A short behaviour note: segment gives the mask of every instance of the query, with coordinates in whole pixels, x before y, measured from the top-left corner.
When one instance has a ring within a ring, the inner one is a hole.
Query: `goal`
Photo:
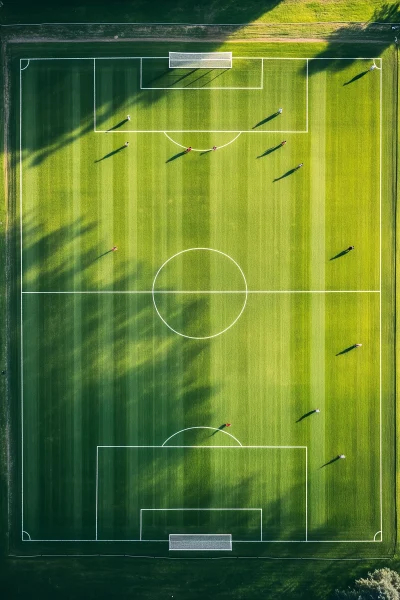
[[[169,534],[169,550],[172,551],[232,551],[232,538],[231,534]]]
[[[198,53],[169,52],[169,68],[195,68],[199,69],[203,68],[212,69],[225,69],[232,68],[232,52],[220,52]]]

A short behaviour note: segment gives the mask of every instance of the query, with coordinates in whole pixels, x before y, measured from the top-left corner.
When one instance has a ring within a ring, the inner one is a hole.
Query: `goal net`
[[[232,538],[231,534],[169,534],[169,550],[194,551],[232,551]]]
[[[232,68],[232,52],[220,52],[198,53],[169,52],[169,68],[192,68],[223,69]]]

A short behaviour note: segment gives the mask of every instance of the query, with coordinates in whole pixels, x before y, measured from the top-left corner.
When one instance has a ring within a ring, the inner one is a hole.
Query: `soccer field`
[[[385,59],[375,57],[336,61],[317,59],[299,45],[299,56],[270,56],[265,45],[233,46],[232,69],[169,69],[167,43],[152,48],[152,57],[144,45],[133,44],[131,56],[88,56],[32,57],[27,54],[17,62],[19,95],[17,126],[20,149],[18,180],[20,234],[17,253],[20,268],[19,481],[13,500],[18,504],[19,540],[62,554],[89,544],[116,552],[127,541],[136,553],[168,554],[169,534],[231,534],[233,554],[261,555],[278,542],[294,558],[302,544],[315,542],[314,553],[329,543],[341,543],[340,553],[350,544],[393,541],[391,486],[394,475],[389,424],[393,412],[389,283],[385,283],[392,234],[388,208],[393,175],[387,164],[389,137],[385,103],[394,91],[384,89]]]

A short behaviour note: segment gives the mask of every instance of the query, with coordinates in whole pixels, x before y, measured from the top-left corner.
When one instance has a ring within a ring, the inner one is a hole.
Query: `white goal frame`
[[[169,69],[182,68],[194,68],[199,69],[203,68],[212,69],[227,69],[232,68],[232,52],[218,52],[198,53],[176,52],[169,52]]]

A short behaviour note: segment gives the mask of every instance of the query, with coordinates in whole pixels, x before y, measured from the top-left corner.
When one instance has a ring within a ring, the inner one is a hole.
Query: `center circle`
[[[208,339],[216,337],[230,329],[241,316],[246,306],[248,293],[246,278],[239,264],[227,254],[219,250],[208,248],[191,248],[178,252],[164,262],[155,275],[152,287],[152,298],[156,312],[165,325],[176,334],[189,339]]]

